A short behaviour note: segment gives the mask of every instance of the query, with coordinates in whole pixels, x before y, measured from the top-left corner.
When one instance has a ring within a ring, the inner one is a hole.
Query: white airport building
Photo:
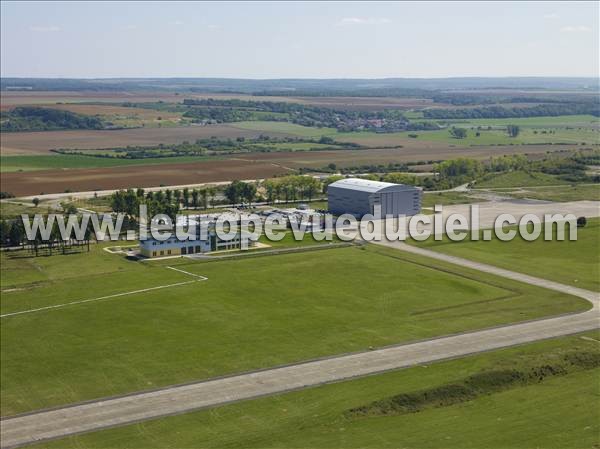
[[[215,227],[217,215],[199,215],[195,216],[181,217],[176,226],[184,229],[188,229],[190,225],[194,227],[194,239],[180,240],[175,235],[166,240],[162,240],[155,238],[149,233],[148,238],[144,240],[140,240],[140,254],[148,258],[211,253],[210,252],[238,249],[242,248],[243,235],[240,231],[234,233],[231,239],[221,239],[217,234]],[[256,245],[256,242],[246,237],[244,242],[250,247]],[[234,214],[230,217],[230,221],[239,225],[239,219]]]

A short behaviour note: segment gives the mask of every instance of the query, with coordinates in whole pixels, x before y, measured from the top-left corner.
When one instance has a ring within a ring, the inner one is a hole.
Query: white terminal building
[[[166,240],[155,239],[149,231],[147,240],[140,240],[140,254],[148,258],[198,254],[207,253],[218,251],[238,249],[242,248],[242,240],[243,234],[239,231],[235,232],[231,239],[221,239],[217,234],[215,226],[218,215],[198,215],[194,216],[180,217],[177,223],[177,227],[188,229],[190,225],[194,227],[195,239],[184,240],[180,240],[174,235]],[[231,214],[230,221],[239,225],[239,217]],[[249,246],[255,246],[256,242],[245,237],[245,242]]]
[[[334,214],[339,215],[347,213],[357,216],[362,216],[366,214],[373,214],[377,205],[381,206],[381,216],[390,215],[417,215],[421,209],[422,189],[413,186],[355,178],[347,178],[334,182],[329,185],[327,190],[329,211]]]

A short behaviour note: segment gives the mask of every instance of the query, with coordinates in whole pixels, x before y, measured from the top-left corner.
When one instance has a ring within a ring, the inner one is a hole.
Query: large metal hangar
[[[335,182],[329,185],[327,191],[329,212],[339,215],[347,213],[357,216],[374,213],[376,205],[381,205],[381,216],[390,215],[414,215],[420,213],[422,192],[420,188],[408,185],[389,183],[356,178],[346,178]]]

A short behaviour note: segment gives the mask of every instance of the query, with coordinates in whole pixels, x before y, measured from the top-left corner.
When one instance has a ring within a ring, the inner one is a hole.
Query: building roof
[[[339,180],[331,184],[330,183],[330,187],[334,187],[366,192],[373,193],[381,191],[385,189],[401,187],[399,188],[405,189],[406,187],[402,184],[397,184],[393,183],[376,181],[364,179],[354,178],[347,178],[345,179]]]

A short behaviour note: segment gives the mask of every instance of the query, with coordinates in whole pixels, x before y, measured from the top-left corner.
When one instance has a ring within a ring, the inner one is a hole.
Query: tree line
[[[56,220],[52,222],[52,227],[48,239],[43,239],[39,232],[38,232],[33,240],[28,240],[22,219],[20,217],[16,219],[0,221],[0,246],[5,247],[21,247],[22,250],[29,250],[33,255],[38,256],[42,253],[51,255],[55,253],[60,253],[65,254],[74,249],[86,248],[90,251],[90,242],[96,238],[93,229],[91,221],[88,221],[83,240],[71,238],[65,240],[61,237],[59,228]],[[79,227],[82,227],[82,217],[77,217]],[[67,214],[77,213],[68,209]]]
[[[503,118],[520,118],[546,116],[577,115],[587,115],[600,116],[600,103],[585,102],[587,103],[561,103],[543,104],[531,107],[507,107],[497,106],[449,109],[427,109],[423,111],[424,118],[437,120],[442,119],[480,119]]]

